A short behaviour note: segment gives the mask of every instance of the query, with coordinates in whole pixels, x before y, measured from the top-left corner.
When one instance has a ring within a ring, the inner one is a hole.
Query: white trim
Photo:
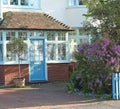
[[[44,32],[44,45],[45,57],[45,77],[48,82],[48,75],[47,62],[47,32]]]

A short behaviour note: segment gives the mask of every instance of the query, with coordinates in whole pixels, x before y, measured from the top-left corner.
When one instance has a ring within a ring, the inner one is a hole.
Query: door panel
[[[30,39],[30,81],[39,80],[45,80],[45,60],[44,45],[44,40],[39,40],[41,39],[37,40],[32,39],[31,41]]]

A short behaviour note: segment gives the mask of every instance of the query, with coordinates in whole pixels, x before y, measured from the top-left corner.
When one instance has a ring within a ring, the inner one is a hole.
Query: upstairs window
[[[78,6],[83,5],[83,4],[82,0],[69,0],[69,6]]]
[[[28,4],[28,0],[21,0],[21,5],[23,5],[27,6]]]
[[[18,5],[18,0],[10,0],[10,5]]]
[[[23,6],[28,6],[29,4],[29,0],[9,0],[11,1],[7,0],[3,0],[3,4],[5,5],[9,5],[7,4],[18,6],[16,5]]]

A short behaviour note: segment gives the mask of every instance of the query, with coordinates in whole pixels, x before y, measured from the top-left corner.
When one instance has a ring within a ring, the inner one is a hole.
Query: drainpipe
[[[0,0],[0,22],[3,18],[3,14],[2,7],[2,0]]]

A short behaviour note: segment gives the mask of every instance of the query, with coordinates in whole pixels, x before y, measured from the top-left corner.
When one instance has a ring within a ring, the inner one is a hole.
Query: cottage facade
[[[44,81],[65,80],[69,78],[69,65],[72,60],[73,62],[73,59],[72,54],[76,47],[78,43],[90,42],[90,36],[86,36],[80,33],[80,27],[82,27],[82,23],[85,19],[83,15],[87,11],[86,6],[82,4],[81,0],[26,0],[1,0],[0,5],[0,16],[1,20],[0,27],[0,73],[0,83],[3,84],[7,84],[11,83],[13,79],[17,76],[18,68],[17,64],[18,64],[16,57],[6,48],[10,45],[8,44],[12,37],[22,37],[24,38],[24,42],[27,43],[28,47],[25,54],[21,57],[21,68],[22,76],[26,78],[27,82],[42,81]],[[71,31],[74,29],[76,31]]]

